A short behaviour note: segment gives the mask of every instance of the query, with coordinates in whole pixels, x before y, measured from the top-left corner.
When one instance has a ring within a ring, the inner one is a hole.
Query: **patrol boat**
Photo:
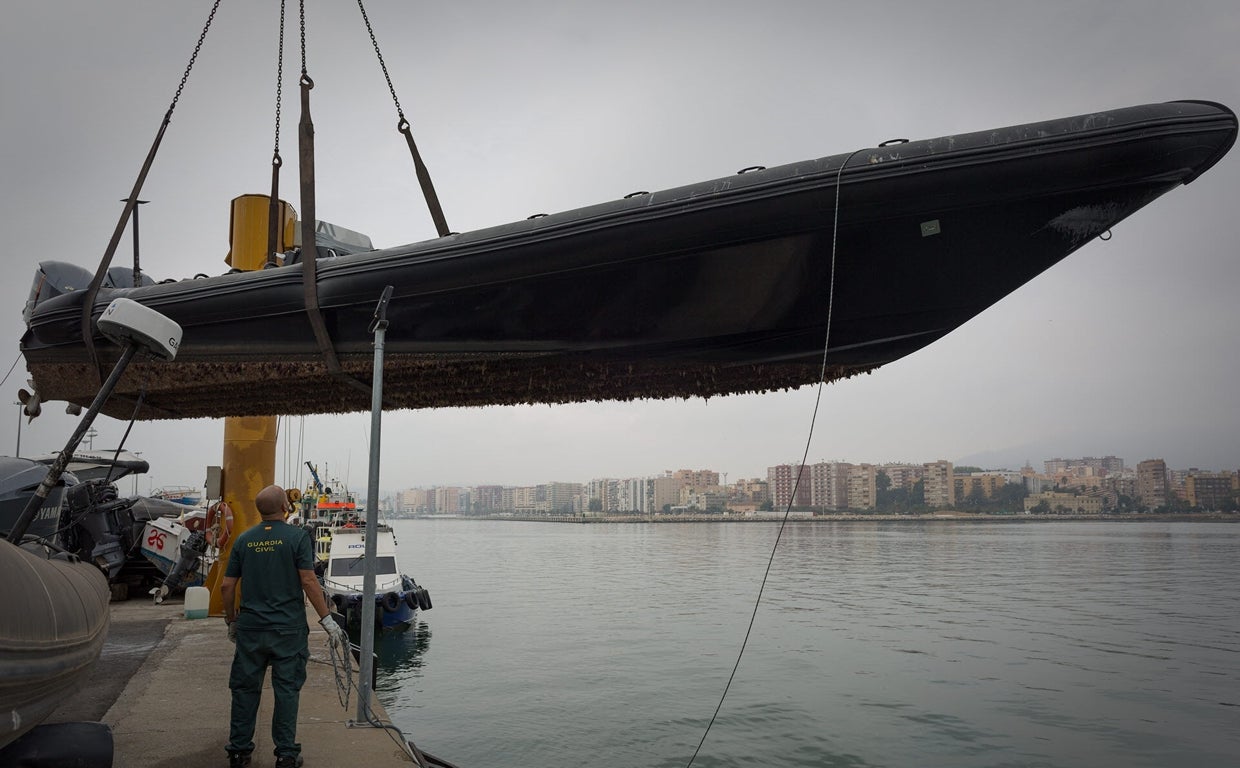
[[[344,615],[349,628],[360,628],[362,614],[363,582],[365,567],[365,529],[346,524],[330,528],[330,546],[326,560],[316,564],[324,591],[336,612]],[[401,572],[397,565],[395,537],[390,525],[378,524],[375,545],[375,623],[381,629],[406,629],[412,625],[418,609],[429,610],[432,606],[429,592],[415,582],[413,578]]]

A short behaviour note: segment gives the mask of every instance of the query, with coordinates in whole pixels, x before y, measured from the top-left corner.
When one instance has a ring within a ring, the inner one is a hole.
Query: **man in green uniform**
[[[231,768],[243,768],[250,764],[257,713],[266,669],[270,666],[274,701],[271,729],[277,768],[296,768],[302,765],[301,745],[295,741],[300,689],[305,681],[308,656],[308,628],[302,594],[308,597],[328,635],[329,642],[341,650],[347,647],[347,636],[333,618],[313,570],[313,546],[308,531],[284,522],[291,508],[284,490],[272,484],[259,492],[254,501],[263,520],[236,538],[220,588],[229,636],[236,644],[229,682],[232,698],[229,742],[226,748]],[[241,585],[241,604],[239,616],[234,607],[238,580]]]

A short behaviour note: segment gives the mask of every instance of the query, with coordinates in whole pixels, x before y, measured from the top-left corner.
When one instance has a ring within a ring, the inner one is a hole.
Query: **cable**
[[[114,464],[109,470],[104,480],[108,483],[112,482],[111,476],[112,471],[116,469],[115,462],[119,460],[119,455],[131,431],[144,400],[146,392],[147,381],[144,379],[140,387],[139,395],[132,414],[126,429],[115,451],[113,460]]]
[[[354,673],[360,671],[353,668],[351,653],[341,653],[335,645],[329,644],[329,658],[335,679],[339,701],[344,709],[348,709],[352,690],[357,688],[353,681]],[[368,701],[362,701],[362,708],[367,722],[370,726],[383,729],[402,750],[421,767],[427,768],[427,763],[415,746],[410,742],[405,740],[403,732],[394,724],[381,721],[374,713]],[[350,648],[360,654],[360,647],[351,644]],[[316,660],[316,663],[329,663]],[[393,731],[400,736],[393,736]]]
[[[862,149],[858,149],[849,154],[841,164],[836,175],[836,192],[832,228],[830,274],[826,324],[824,339],[820,377],[803,454],[782,520],[772,547],[736,661],[727,681],[720,699],[686,768],[692,766],[719,714],[740,665],[756,620],[756,616],[782,535],[790,515],[791,508],[797,493],[811,444],[825,381],[833,306],[836,268],[837,243],[842,173],[848,162]]]
[[[7,372],[2,380],[0,380],[0,387],[4,384],[15,369],[17,364],[21,360],[22,354],[19,350],[19,352],[8,372]]]

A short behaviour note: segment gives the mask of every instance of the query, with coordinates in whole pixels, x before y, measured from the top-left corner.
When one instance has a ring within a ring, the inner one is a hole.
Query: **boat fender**
[[[404,600],[408,608],[415,610],[420,608],[418,597],[414,590],[410,590],[405,593]]]
[[[345,599],[342,595],[336,594],[331,596],[331,601],[337,613],[345,613]]]
[[[424,610],[429,610],[433,607],[429,593],[429,591],[424,588],[419,588],[417,593],[420,607]]]
[[[219,501],[209,507],[207,515],[206,524],[207,531],[212,531],[210,535],[214,540],[209,542],[221,550],[225,547],[230,537],[234,516],[230,507],[225,501]],[[213,528],[218,523],[218,529]]]
[[[383,595],[381,599],[381,604],[386,612],[394,612],[398,610],[400,606],[400,596],[394,592],[388,592]]]

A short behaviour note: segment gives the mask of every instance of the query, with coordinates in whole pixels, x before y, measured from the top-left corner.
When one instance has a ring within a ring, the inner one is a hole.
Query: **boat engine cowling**
[[[81,558],[94,563],[107,574],[110,581],[116,578],[134,544],[134,522],[130,509],[134,500],[129,498],[118,498],[116,485],[97,478],[67,488],[59,526],[61,533],[61,545]]]

